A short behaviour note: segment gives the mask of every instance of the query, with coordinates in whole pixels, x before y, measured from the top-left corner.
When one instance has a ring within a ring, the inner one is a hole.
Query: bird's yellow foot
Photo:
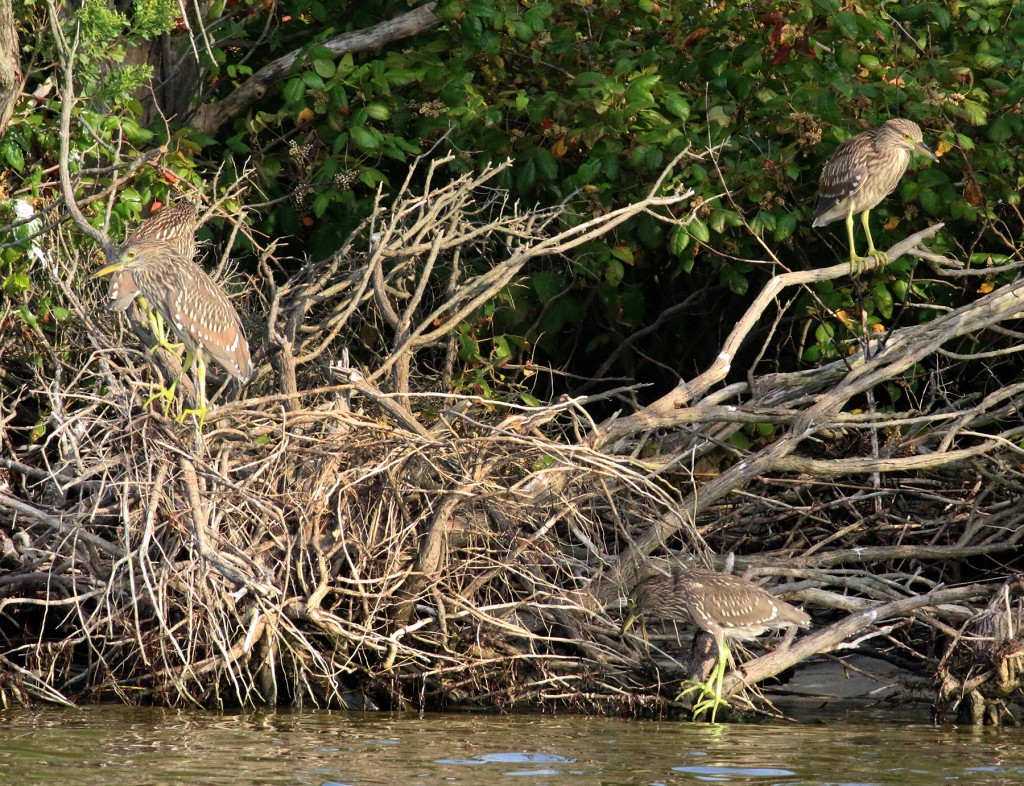
[[[852,256],[850,261],[851,267],[851,276],[857,277],[868,271],[884,267],[888,265],[889,259],[886,252],[871,248],[868,252],[867,256]]]
[[[161,338],[157,337],[156,342],[150,349],[151,354],[155,353],[161,348],[166,349],[173,354],[179,357],[185,348],[183,343],[173,343]]]
[[[156,391],[146,399],[143,405],[144,408],[148,408],[155,400],[160,399],[164,400],[163,412],[166,417],[168,413],[170,405],[174,400],[177,384],[175,383],[169,387],[165,387],[161,385],[155,385]]]
[[[717,695],[716,696],[712,690],[702,694],[700,699],[693,705],[692,709],[693,717],[696,718],[711,709],[711,722],[715,724],[718,706],[728,706],[728,702]]]
[[[875,264],[875,268],[881,268],[887,266],[889,263],[889,258],[887,252],[871,248],[868,253],[874,260]]]
[[[158,313],[149,310],[147,323],[150,331],[154,338],[155,344],[149,351],[154,354],[158,349],[162,348],[166,349],[176,355],[180,355],[184,350],[184,344],[180,343],[173,343],[168,339],[163,320]]]
[[[193,415],[197,420],[200,431],[202,430],[206,414],[209,412],[209,407],[203,406],[201,407],[184,409],[181,413],[175,420],[179,423],[183,423],[185,418],[189,415]]]
[[[707,683],[703,683],[692,680],[687,680],[682,683],[688,686],[677,695],[676,700],[680,701],[689,694],[695,691],[700,691],[700,695],[691,708],[694,719],[711,709],[711,723],[715,722],[718,706],[728,706],[728,702],[721,698],[720,693],[716,691],[714,677]]]

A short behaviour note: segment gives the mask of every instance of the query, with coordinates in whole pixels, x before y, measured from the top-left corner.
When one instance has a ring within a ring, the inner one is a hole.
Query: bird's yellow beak
[[[633,625],[639,616],[637,606],[635,602],[631,600],[628,605],[626,618],[624,620],[620,629],[620,636],[624,635]]]
[[[918,152],[931,158],[934,162],[938,162],[940,160],[924,141],[915,143],[914,149]]]
[[[122,269],[124,267],[126,260],[122,259],[108,265],[93,273],[90,277],[93,279],[105,276]]]

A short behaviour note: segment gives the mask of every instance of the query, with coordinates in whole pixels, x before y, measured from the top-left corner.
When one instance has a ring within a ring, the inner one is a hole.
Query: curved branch
[[[726,340],[721,352],[709,369],[688,382],[682,382],[673,390],[640,412],[605,424],[591,438],[593,447],[600,446],[617,437],[652,428],[651,419],[666,415],[698,397],[727,376],[740,347],[763,314],[786,287],[822,282],[850,274],[850,263],[841,263],[830,267],[779,274],[770,279],[741,318]],[[938,223],[906,238],[889,249],[888,254],[890,262],[910,252],[944,227],[944,223]]]

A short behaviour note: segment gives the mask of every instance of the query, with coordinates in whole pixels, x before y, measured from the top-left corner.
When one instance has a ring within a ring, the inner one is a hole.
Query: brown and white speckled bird
[[[886,253],[875,248],[869,226],[869,212],[895,189],[906,170],[913,152],[919,152],[938,162],[937,157],[924,142],[921,129],[915,122],[905,119],[892,119],[875,128],[870,129],[843,142],[823,169],[819,185],[819,197],[812,226],[819,227],[840,219],[846,220],[851,256],[851,271],[855,276],[864,270],[864,262],[870,257],[879,265],[887,264],[888,260]],[[855,252],[853,218],[855,213],[860,213],[868,245],[868,257],[860,257]]]
[[[195,237],[197,214],[195,205],[187,200],[182,200],[169,207],[165,207],[143,222],[131,235],[123,248],[121,253],[142,242],[153,240],[165,243],[176,251],[179,255],[191,260],[195,255],[196,246]],[[120,270],[110,275],[108,290],[108,305],[111,311],[124,311],[140,293],[129,270]]]
[[[695,705],[695,713],[703,708],[712,708],[712,722],[716,708],[725,703],[721,698],[722,682],[730,653],[729,640],[751,640],[771,629],[809,627],[811,619],[804,611],[772,595],[748,580],[738,576],[710,571],[676,567],[669,576],[659,574],[639,582],[630,593],[630,612],[622,626],[624,634],[639,616],[681,621],[692,620],[697,626],[714,636],[718,650],[718,660],[705,685],[701,686],[705,696],[713,697]]]
[[[184,412],[198,414],[201,422],[207,410],[205,391],[206,356],[210,356],[235,377],[244,382],[250,378],[253,372],[248,343],[239,317],[227,296],[201,267],[177,251],[174,246],[161,238],[151,237],[130,243],[116,261],[93,274],[93,278],[120,272],[128,272],[139,292],[171,328],[173,333],[186,347],[187,355],[182,367],[182,374],[186,372],[194,359],[197,367],[197,408]]]

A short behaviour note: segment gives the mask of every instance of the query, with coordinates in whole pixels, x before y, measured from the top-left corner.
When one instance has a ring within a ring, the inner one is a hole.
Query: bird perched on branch
[[[870,257],[880,266],[889,262],[886,253],[875,248],[869,226],[869,212],[894,190],[907,168],[913,152],[922,153],[937,162],[938,158],[924,142],[921,129],[915,122],[905,119],[891,119],[878,127],[870,129],[847,140],[838,147],[822,171],[819,186],[819,197],[812,226],[819,227],[841,219],[846,221],[851,257],[851,274],[857,275],[864,270],[866,260]],[[868,246],[868,257],[861,257],[855,252],[853,215],[860,212]]]
[[[197,414],[201,425],[208,409],[205,392],[206,358],[210,356],[235,377],[244,382],[250,378],[253,371],[248,344],[238,315],[227,296],[201,267],[180,253],[173,244],[155,237],[130,242],[115,262],[94,273],[93,278],[127,272],[140,293],[171,328],[173,333],[185,346],[186,354],[181,373],[185,373],[195,361],[197,373],[197,407],[183,411],[181,420],[188,414]],[[169,391],[172,398],[177,379]]]
[[[742,577],[710,571],[680,567],[673,568],[671,576],[659,574],[639,582],[630,593],[630,610],[621,628],[624,634],[640,616],[680,621],[692,621],[700,628],[713,636],[717,644],[718,660],[706,683],[696,685],[702,692],[702,699],[693,707],[695,715],[711,708],[713,723],[718,706],[727,703],[720,697],[725,669],[730,656],[729,640],[752,640],[770,629],[809,627],[811,619],[804,611],[779,599]]]
[[[172,206],[163,208],[140,225],[132,234],[122,250],[121,254],[142,243],[152,241],[164,243],[182,257],[192,260],[196,250],[195,235],[197,217],[195,205],[187,200],[181,200]],[[130,270],[123,269],[111,273],[108,288],[108,305],[111,311],[123,312],[140,293]],[[165,326],[159,312],[151,309],[143,296],[139,304],[147,318],[147,322],[158,346],[174,351],[178,349],[167,341]]]

